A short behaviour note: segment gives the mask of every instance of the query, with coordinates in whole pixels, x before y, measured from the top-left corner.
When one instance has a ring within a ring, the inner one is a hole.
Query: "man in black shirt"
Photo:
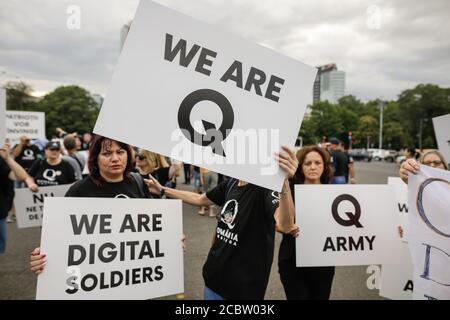
[[[265,294],[269,278],[271,265],[273,260],[275,227],[282,232],[287,233],[291,231],[294,223],[294,209],[289,184],[286,178],[284,182],[281,194],[240,180],[232,179],[223,182],[207,193],[199,194],[192,192],[177,190],[161,186],[156,179],[150,176],[150,180],[146,180],[150,188],[156,192],[161,192],[170,198],[177,198],[195,206],[209,206],[215,204],[223,207],[215,232],[215,239],[203,268],[203,276],[205,283],[205,299],[263,299]],[[287,147],[283,147],[283,153],[279,154],[278,160],[287,179],[295,174],[298,164],[294,152]]]
[[[330,149],[331,159],[333,166],[334,170],[333,175],[332,184],[347,184],[346,177],[347,173],[349,164],[347,155],[340,149],[341,142],[335,138],[330,138]]]

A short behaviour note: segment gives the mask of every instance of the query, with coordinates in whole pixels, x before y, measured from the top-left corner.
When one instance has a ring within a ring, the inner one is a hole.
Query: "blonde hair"
[[[449,170],[449,168],[448,164],[441,153],[439,151],[435,150],[425,152],[422,156],[421,154],[420,161],[420,163],[423,164],[424,162],[425,157],[431,154],[434,154],[439,157],[444,166],[445,170]]]
[[[146,157],[147,162],[150,167],[150,172],[152,172],[155,170],[162,168],[169,167],[169,165],[167,161],[164,156],[161,155],[150,151],[144,150],[142,150],[143,155]]]

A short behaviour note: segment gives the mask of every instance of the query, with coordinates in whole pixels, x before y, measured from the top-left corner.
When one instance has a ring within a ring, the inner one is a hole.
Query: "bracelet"
[[[160,196],[162,199],[165,195],[165,190],[163,187],[160,192]]]

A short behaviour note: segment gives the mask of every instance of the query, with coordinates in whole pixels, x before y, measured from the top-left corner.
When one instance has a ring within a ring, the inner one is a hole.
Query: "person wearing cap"
[[[75,172],[72,166],[62,158],[61,149],[61,144],[57,141],[50,141],[45,148],[45,159],[37,160],[31,167],[28,173],[31,178],[26,181],[27,185],[33,192],[37,192],[37,186],[53,186],[66,184],[70,184],[76,181]]]
[[[348,170],[349,163],[347,155],[341,150],[341,142],[336,138],[331,138],[329,142],[330,142],[330,153],[334,171],[333,170],[333,175],[332,184],[347,184],[346,178],[346,174]]]

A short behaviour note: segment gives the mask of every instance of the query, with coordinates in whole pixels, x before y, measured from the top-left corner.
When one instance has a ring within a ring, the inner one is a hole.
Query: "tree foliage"
[[[46,95],[39,103],[39,111],[45,112],[46,120],[46,129],[48,137],[53,137],[56,128],[60,127],[67,132],[92,132],[93,127],[97,118],[99,110],[97,104],[93,99],[87,90],[77,86],[62,86],[57,88],[52,92]]]

